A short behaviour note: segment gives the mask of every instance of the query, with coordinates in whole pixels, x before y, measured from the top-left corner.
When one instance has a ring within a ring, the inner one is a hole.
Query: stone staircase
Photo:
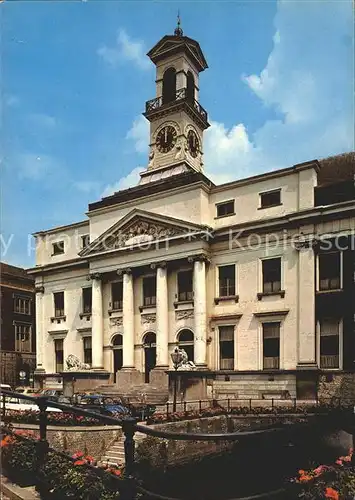
[[[139,403],[143,402],[154,405],[164,405],[168,400],[168,389],[164,390],[160,387],[156,387],[151,384],[141,384],[124,388],[119,388],[114,384],[100,385],[96,388],[97,392],[113,397],[118,397],[120,396],[127,399],[131,403]]]
[[[125,437],[123,434],[118,438],[117,438],[105,452],[105,453],[101,458],[101,462],[106,463],[111,466],[115,465],[116,466],[125,466],[125,460],[124,443]],[[135,442],[135,446],[137,446],[138,442],[143,440],[147,436],[144,434],[136,431],[134,438]]]

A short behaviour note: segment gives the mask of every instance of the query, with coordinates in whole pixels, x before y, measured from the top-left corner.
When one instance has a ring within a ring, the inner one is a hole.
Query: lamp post
[[[177,370],[181,362],[183,357],[181,352],[179,348],[175,347],[174,351],[171,353],[171,357],[175,371],[174,382],[173,406],[173,412],[176,412],[177,394]]]

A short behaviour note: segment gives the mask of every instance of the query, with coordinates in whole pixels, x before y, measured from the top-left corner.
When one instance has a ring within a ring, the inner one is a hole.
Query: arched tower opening
[[[189,102],[193,102],[195,98],[195,82],[194,77],[191,71],[188,71],[187,74],[187,93],[186,97]]]
[[[163,85],[162,98],[163,104],[166,104],[175,100],[176,98],[176,72],[175,68],[171,67],[164,72],[163,79]]]

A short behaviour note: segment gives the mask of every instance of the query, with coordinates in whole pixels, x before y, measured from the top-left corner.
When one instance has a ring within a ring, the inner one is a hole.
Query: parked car
[[[3,390],[12,391],[12,387],[8,384],[0,384],[0,390]]]
[[[23,386],[15,388],[14,392],[20,393],[23,394],[30,396],[35,396],[39,395],[41,391],[39,390],[37,390],[31,387],[24,387]]]
[[[50,401],[52,401],[57,402],[59,397],[63,396],[63,392],[62,390],[54,389],[45,389],[36,395],[40,396],[44,396]]]
[[[99,394],[94,395],[84,395],[80,398],[76,404],[79,407],[105,415],[123,417],[131,414],[128,407],[122,404],[121,401],[115,401],[113,398],[104,396]]]
[[[39,407],[31,401],[15,397],[6,397],[5,406],[6,410],[25,411],[39,411]],[[48,412],[61,412],[62,410],[48,406],[46,410]],[[4,407],[3,406],[3,402],[1,397],[0,404],[0,408]]]

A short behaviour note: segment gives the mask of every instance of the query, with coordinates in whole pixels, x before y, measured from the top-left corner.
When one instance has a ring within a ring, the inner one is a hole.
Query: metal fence
[[[9,432],[5,425],[6,397],[8,396],[31,401],[39,407],[39,426],[38,459],[39,465],[44,462],[46,455],[50,449],[47,439],[47,406],[54,407],[64,412],[93,418],[104,424],[121,425],[125,438],[124,444],[125,456],[125,470],[122,493],[122,500],[135,500],[137,492],[153,498],[164,500],[183,500],[162,495],[147,490],[136,481],[135,474],[135,447],[134,436],[136,432],[163,439],[183,441],[207,441],[242,442],[253,437],[269,435],[273,436],[290,430],[286,427],[279,426],[269,426],[265,428],[227,433],[182,433],[163,430],[137,423],[136,419],[129,417],[120,419],[86,410],[74,406],[48,401],[46,397],[34,397],[5,390],[1,391],[3,406],[2,410],[3,424],[2,428],[5,432]],[[250,500],[266,498],[276,499],[279,495],[285,493],[284,488],[257,495],[229,500]],[[301,430],[306,428],[310,424],[303,422],[296,422],[291,428]],[[340,406],[343,402],[339,399],[338,403],[333,401],[332,405]],[[346,400],[346,404],[350,404],[350,400]],[[202,400],[197,403],[202,404]],[[122,483],[122,479],[117,487]]]

